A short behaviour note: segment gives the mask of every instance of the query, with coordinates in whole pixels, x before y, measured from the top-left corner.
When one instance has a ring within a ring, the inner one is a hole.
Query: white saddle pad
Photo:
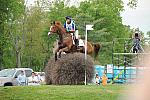
[[[79,46],[83,46],[84,48],[85,44],[84,41],[81,39],[79,39]]]

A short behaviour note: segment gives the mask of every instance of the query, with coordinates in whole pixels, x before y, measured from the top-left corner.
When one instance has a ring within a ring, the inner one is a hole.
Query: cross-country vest
[[[67,24],[67,22],[65,22],[64,27],[64,29],[65,27],[67,31],[75,31],[75,22],[73,21],[72,20],[70,24]]]

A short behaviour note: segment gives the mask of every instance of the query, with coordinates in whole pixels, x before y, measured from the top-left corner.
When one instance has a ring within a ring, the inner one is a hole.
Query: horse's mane
[[[61,27],[62,32],[65,33],[66,33],[66,31],[64,27],[62,26],[61,21],[55,21],[55,25],[59,27],[60,29]]]
[[[55,21],[55,25],[59,26],[63,26],[62,25],[60,21]]]

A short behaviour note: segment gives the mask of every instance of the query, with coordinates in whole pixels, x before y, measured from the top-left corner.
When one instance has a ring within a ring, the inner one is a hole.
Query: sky
[[[138,0],[138,4],[136,9],[132,9],[127,6],[126,5],[129,0],[124,0],[125,6],[125,11],[121,13],[121,15],[123,19],[123,24],[128,25],[130,25],[132,29],[133,28],[139,27],[139,29],[145,33],[147,33],[147,31],[150,31],[150,0]]]

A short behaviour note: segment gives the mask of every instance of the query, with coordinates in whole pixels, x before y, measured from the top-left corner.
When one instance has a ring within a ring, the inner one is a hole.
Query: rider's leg
[[[133,41],[133,53],[138,53],[139,52],[140,40],[138,38],[134,38]]]
[[[70,33],[72,37],[73,43],[74,45],[75,43],[75,37],[74,33]]]
[[[77,39],[75,39],[75,45],[78,46],[79,44],[79,40]]]
[[[144,50],[140,44],[139,43],[139,48],[138,48],[140,52],[144,52]]]
[[[77,29],[74,34],[75,36],[75,44],[78,48],[79,42],[79,31]]]

